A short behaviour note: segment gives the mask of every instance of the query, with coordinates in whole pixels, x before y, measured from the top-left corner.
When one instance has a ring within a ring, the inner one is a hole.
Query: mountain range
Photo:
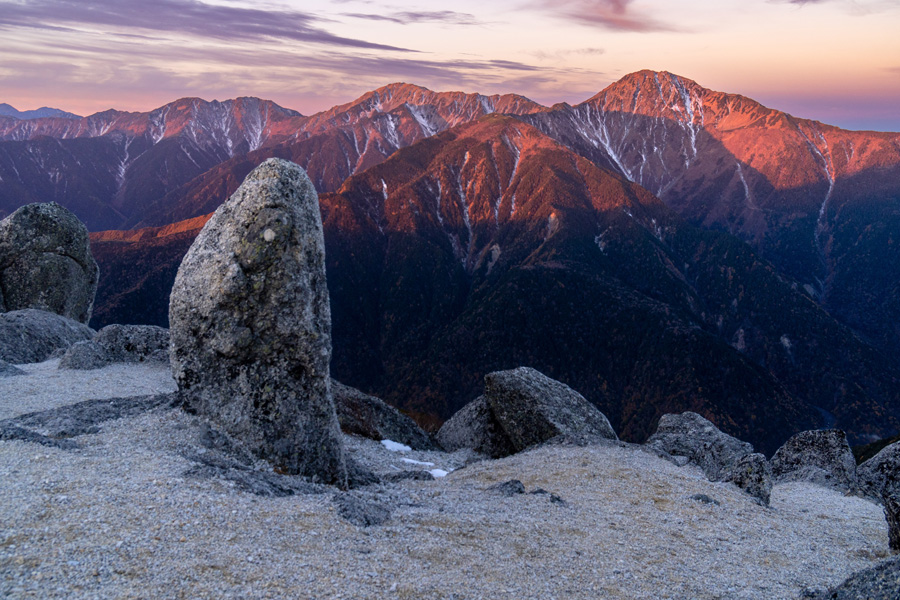
[[[306,116],[253,97],[214,103],[185,98],[149,113],[104,112],[84,118],[0,119],[0,216],[27,202],[54,200],[74,210],[88,225],[102,275],[93,324],[116,322],[166,324],[168,293],[180,260],[208,216],[259,162],[275,155],[306,167],[321,196],[334,327],[334,377],[387,399],[429,424],[436,424],[477,395],[486,372],[528,364],[572,386],[600,407],[626,439],[643,440],[664,412],[698,411],[735,435],[771,452],[790,434],[809,427],[837,425],[861,442],[900,430],[900,174],[900,134],[846,131],[776,111],[742,96],[715,92],[671,73],[643,71],[625,77],[581,104],[544,107],[521,96],[439,93],[409,84],[391,84],[316,115]]]
[[[52,117],[59,118],[68,118],[77,119],[82,118],[77,115],[56,108],[44,107],[35,110],[19,111],[12,106],[6,103],[0,103],[0,116],[6,117],[10,117],[18,119],[32,119]]]

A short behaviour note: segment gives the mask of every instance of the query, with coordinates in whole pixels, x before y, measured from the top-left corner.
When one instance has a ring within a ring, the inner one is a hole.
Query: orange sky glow
[[[645,68],[674,72],[715,90],[744,94],[777,109],[851,129],[900,130],[900,2],[893,0],[639,0],[457,0],[446,10],[431,2],[364,0],[289,0],[263,3],[225,0],[0,0],[0,100],[23,110],[51,106],[84,115],[110,108],[146,111],[186,95],[218,100],[244,95],[263,97],[309,115],[391,82],[405,81],[434,89],[523,94],[543,104],[583,101],[625,74]]]

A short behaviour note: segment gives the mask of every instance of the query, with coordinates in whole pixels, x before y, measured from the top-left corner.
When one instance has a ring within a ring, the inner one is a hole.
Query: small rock
[[[772,468],[765,456],[759,453],[753,453],[742,457],[732,468],[726,479],[736,485],[755,498],[764,506],[769,506],[771,492],[773,485]]]
[[[874,456],[857,467],[857,474],[860,487],[864,493],[874,498],[880,498],[886,494],[900,495],[900,442],[896,442],[885,447]]]
[[[378,475],[353,459],[347,458],[346,463],[348,482],[348,488],[353,489],[363,487],[370,485],[376,485],[383,482]]]
[[[846,491],[857,489],[856,463],[843,430],[822,430],[804,431],[793,436],[776,452],[771,461],[773,476],[776,482],[798,481],[807,481],[824,486]]]
[[[706,504],[714,505],[719,506],[720,502],[714,499],[707,495],[703,494],[696,494],[692,496],[691,495],[690,499]]]
[[[194,467],[184,472],[185,476],[200,479],[210,479],[217,478],[233,482],[237,488],[261,497],[285,497],[297,494],[320,494],[325,492],[324,486],[313,484],[300,477],[256,470],[235,461],[211,455],[186,454],[185,457],[200,463],[200,466]]]
[[[0,422],[8,425],[40,431],[53,438],[66,438],[98,432],[100,423],[112,420],[139,415],[151,410],[162,407],[171,408],[174,403],[176,394],[157,394],[152,395],[117,398],[88,400],[51,409],[22,415]]]
[[[413,420],[376,397],[368,395],[356,389],[332,380],[331,385],[334,402],[341,428],[345,433],[354,434],[378,441],[386,439],[397,441],[407,445],[416,450],[436,450],[437,446],[428,434],[421,429]]]
[[[115,324],[104,327],[89,341],[76,344],[69,348],[60,361],[59,368],[85,370],[101,368],[109,364],[118,363],[136,363],[153,361],[168,364],[169,360],[168,354],[169,336],[168,330],[160,327],[147,325],[121,325]]]
[[[470,449],[493,458],[498,458],[514,454],[515,450],[492,414],[485,396],[480,396],[462,408],[443,424],[436,436],[438,442],[445,451],[452,452],[463,449]]]
[[[366,500],[349,493],[341,493],[334,496],[333,501],[340,516],[352,524],[362,527],[368,527],[376,525],[380,525],[390,519],[391,513],[389,509],[382,504]]]
[[[41,362],[49,358],[56,350],[70,347],[74,343],[91,339],[96,332],[82,323],[50,312],[34,309],[23,309],[0,314],[0,359],[13,364],[20,364]]]
[[[170,339],[169,330],[161,327],[149,325],[127,325],[113,324],[105,327],[98,331],[93,341],[105,349],[111,362],[138,362],[153,361],[169,363],[168,350]]]
[[[547,491],[542,488],[537,488],[534,490],[528,493],[534,495],[548,495],[551,503],[559,504],[565,506],[568,504],[559,496],[555,494],[551,493]]]
[[[87,229],[72,212],[56,203],[30,204],[20,208],[0,222],[0,289],[5,290],[0,299],[0,312],[34,308],[54,313],[86,324],[90,318],[99,278],[99,269],[91,254]]]
[[[490,486],[487,490],[495,491],[505,496],[510,497],[519,494],[525,494],[525,488],[522,482],[516,479],[512,479],[501,483]]]
[[[421,470],[408,470],[388,474],[384,476],[384,479],[389,482],[396,482],[409,480],[424,481],[432,481],[436,479],[430,472]]]
[[[62,357],[58,366],[59,369],[84,370],[89,370],[98,369],[110,364],[103,348],[92,340],[86,340],[74,344],[67,349]]]

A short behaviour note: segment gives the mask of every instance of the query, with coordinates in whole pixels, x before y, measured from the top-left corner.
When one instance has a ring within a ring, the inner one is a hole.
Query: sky
[[[900,0],[456,0],[447,3],[391,0],[0,0],[0,100],[25,111],[47,105],[83,115],[109,109],[147,111],[187,95],[219,100],[256,95],[308,115],[351,100],[372,89],[400,80],[440,91],[521,94],[544,104],[582,102],[628,73],[644,69],[665,70],[692,79],[709,89],[746,95],[770,107],[851,129],[900,130]]]

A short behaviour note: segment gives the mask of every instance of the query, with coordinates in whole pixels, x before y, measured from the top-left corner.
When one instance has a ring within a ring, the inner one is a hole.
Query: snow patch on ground
[[[435,463],[427,461],[420,461],[412,459],[406,458],[401,458],[402,462],[415,465],[426,466],[434,466]]]
[[[412,450],[410,446],[405,445],[401,443],[386,439],[385,440],[381,440],[381,444],[390,451],[395,452],[409,452]]]

